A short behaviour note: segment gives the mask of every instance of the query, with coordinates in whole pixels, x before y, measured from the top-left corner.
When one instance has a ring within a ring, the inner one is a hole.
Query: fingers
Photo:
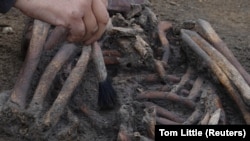
[[[101,37],[104,32],[106,28],[106,26],[109,20],[109,16],[106,6],[103,2],[101,2],[98,0],[93,0],[92,7],[93,12],[95,16],[97,22],[98,28],[97,32],[94,33],[92,37],[85,42],[86,44],[90,44],[97,40]]]
[[[98,30],[98,26],[95,15],[94,14],[91,8],[91,7],[88,8],[91,10],[87,10],[84,17],[83,18],[84,24],[85,22],[86,29],[86,33],[83,39],[81,40],[85,41],[91,38]]]
[[[74,25],[70,25],[69,30],[69,34],[67,38],[68,41],[71,42],[81,41],[83,38],[86,32],[85,25],[83,21],[81,20],[83,19],[76,19],[78,20],[74,20],[76,21],[71,23],[74,23]]]
[[[94,13],[96,18],[99,24],[100,23],[104,24],[106,25],[108,21],[109,17],[109,15],[105,4],[103,3],[105,2],[101,2],[98,0],[93,0],[92,8],[93,12]]]
[[[99,39],[104,32],[108,21],[109,17],[107,9],[108,4],[108,0],[55,0],[54,3],[58,3],[54,7],[53,4],[46,2],[38,1],[33,3],[29,3],[26,0],[25,3],[16,3],[15,6],[28,15],[36,19],[40,19],[41,20],[49,23],[56,26],[62,26],[66,28],[68,32],[67,39],[70,42],[80,42],[90,44],[95,41]],[[31,4],[33,6],[26,6]]]
[[[105,31],[106,29],[107,24],[109,20],[109,15],[107,9],[108,1],[106,0],[92,0],[92,4],[84,5],[82,8],[82,13],[83,13],[81,18],[79,18],[79,15],[75,15],[74,19],[69,22],[75,24],[69,25],[69,29],[68,41],[73,42],[82,42],[87,45],[88,45],[94,42],[100,38]]]
[[[102,0],[102,1],[106,7],[107,9],[108,5],[108,0]]]

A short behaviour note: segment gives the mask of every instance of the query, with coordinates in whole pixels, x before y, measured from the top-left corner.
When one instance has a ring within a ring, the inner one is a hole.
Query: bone
[[[165,75],[164,77],[164,81],[169,82],[177,83],[180,82],[181,78],[177,76],[173,75]]]
[[[220,118],[221,114],[221,109],[217,109],[214,113],[212,113],[210,118],[208,122],[208,125],[218,125],[219,123]]]
[[[199,124],[202,125],[207,125],[209,121],[210,117],[210,116],[209,112],[206,112],[206,113],[201,120]]]
[[[34,111],[41,110],[43,103],[51,85],[58,72],[69,58],[76,52],[77,48],[74,44],[64,44],[59,50],[50,63],[49,63],[41,77],[36,89],[33,97],[28,109],[30,111]]]
[[[235,67],[219,52],[210,44],[208,42],[195,32],[186,30],[184,32],[188,34],[192,39],[192,40],[198,44],[200,48],[204,50],[211,58],[222,70],[228,77],[231,81],[237,88],[239,90],[245,104],[250,105],[250,88],[246,81],[245,80]]]
[[[202,77],[198,77],[195,81],[191,90],[190,91],[189,96],[188,94],[188,98],[194,100],[199,96],[201,89],[202,86],[204,82],[204,79]]]
[[[184,125],[193,125],[198,123],[201,118],[203,114],[204,113],[200,110],[202,109],[196,108],[192,114],[187,118],[185,122],[181,123]]]
[[[85,46],[82,48],[82,52],[80,57],[72,71],[66,80],[58,96],[51,107],[46,113],[43,120],[43,124],[47,126],[54,126],[59,120],[61,115],[63,114],[65,107],[67,104],[73,92],[78,85],[81,80],[86,69],[89,61],[91,51],[91,47],[89,46]]]
[[[176,115],[175,113],[171,112],[166,109],[151,102],[144,102],[144,105],[147,107],[155,106],[157,115],[161,116],[162,117],[166,118],[172,121],[179,123],[181,123],[185,121],[186,120]]]
[[[133,37],[139,34],[144,32],[143,29],[138,26],[130,27],[115,27],[111,25],[110,24],[107,30],[106,29],[107,34],[111,36],[126,37]]]
[[[213,28],[210,23],[202,19],[198,19],[196,23],[195,31],[196,29],[199,34],[200,34],[207,40],[222,54],[230,61],[244,78],[246,82],[250,85],[250,75],[240,63],[237,58],[236,58],[232,52],[228,47],[226,43],[222,40]]]
[[[47,41],[45,42],[44,49],[47,50],[53,49],[55,47],[60,43],[64,41],[66,38],[68,30],[64,27],[60,26],[56,26],[48,37]]]
[[[220,113],[219,122],[221,123],[218,123],[224,125],[227,124],[226,116],[225,111],[223,107],[220,99],[218,95],[217,94],[214,100],[214,101],[216,108],[220,109]]]
[[[173,93],[177,93],[187,84],[185,83],[189,83],[188,82],[191,78],[190,79],[191,76],[194,72],[194,70],[189,66],[187,70],[183,76],[182,75],[180,82],[170,91]]]
[[[25,108],[26,104],[26,99],[32,78],[33,75],[36,70],[38,63],[39,63],[44,44],[49,30],[50,25],[41,21],[35,19],[32,32],[32,36],[26,57],[18,76],[17,80],[12,91],[10,101],[16,104],[21,108]]]
[[[167,21],[160,21],[158,25],[158,35],[162,45],[164,51],[163,55],[162,60],[166,62],[167,65],[170,54],[170,48],[168,39],[166,38],[166,34],[165,32],[171,28],[172,28],[172,23],[171,23]]]
[[[106,50],[108,49],[102,51],[103,55],[104,56],[108,56],[117,57],[121,57],[122,56],[120,52],[116,50]]]
[[[182,29],[181,33],[181,37],[185,43],[187,43],[190,48],[205,62],[207,66],[214,74],[225,88],[227,91],[229,95],[234,101],[240,110],[242,115],[243,115],[244,119],[247,124],[250,124],[250,113],[248,109],[241,98],[241,97],[237,90],[235,90],[233,85],[230,81],[228,77],[226,75],[216,63],[198,46],[188,35]]]
[[[159,75],[162,80],[164,80],[164,76],[166,75],[166,70],[165,70],[163,65],[162,62],[162,61],[154,59],[154,63],[155,65],[156,71]]]
[[[148,136],[153,139],[154,137],[155,139],[155,133],[156,117],[156,110],[155,106],[150,106],[152,107],[147,107],[143,110],[145,111],[145,115],[143,116],[143,120],[142,120],[146,125]]]
[[[163,80],[158,76],[160,75],[156,74],[145,74],[147,75],[141,74],[143,75],[137,75],[133,77],[138,81],[142,82],[146,82],[151,83]],[[163,79],[165,81],[169,82],[178,83],[180,81],[180,77],[179,77],[172,75],[165,75]]]
[[[153,91],[145,91],[139,94],[137,94],[136,98],[139,99],[165,99],[173,101],[186,106],[191,109],[195,109],[194,108],[196,104],[193,101],[186,98],[178,95],[175,93],[169,92]]]
[[[29,47],[30,42],[32,34],[33,25],[34,23],[34,19],[30,18],[27,18],[25,21],[24,26],[25,24],[23,31],[25,34],[22,39],[21,46],[21,54],[22,60],[24,60],[26,56],[28,47]]]
[[[153,52],[148,43],[141,37],[137,35],[136,37],[136,41],[134,47],[137,52],[138,52],[141,57],[145,59],[146,58],[152,57],[153,56]]]

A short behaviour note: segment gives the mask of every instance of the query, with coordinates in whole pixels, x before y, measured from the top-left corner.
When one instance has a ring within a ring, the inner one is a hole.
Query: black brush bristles
[[[99,86],[98,101],[98,106],[101,107],[99,108],[103,110],[107,109],[111,109],[114,108],[117,102],[117,96],[115,91],[112,85],[111,86],[111,81],[107,78],[108,79],[103,80],[105,81],[99,82]]]

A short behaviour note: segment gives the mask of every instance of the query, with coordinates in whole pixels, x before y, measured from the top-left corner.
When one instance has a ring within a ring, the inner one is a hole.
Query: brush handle
[[[102,82],[106,80],[107,78],[107,72],[103,57],[102,51],[100,45],[99,46],[98,42],[94,42],[92,45],[92,55],[93,59],[98,75],[99,82]]]

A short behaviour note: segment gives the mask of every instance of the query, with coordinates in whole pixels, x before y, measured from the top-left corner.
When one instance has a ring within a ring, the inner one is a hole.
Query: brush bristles
[[[98,102],[98,106],[102,109],[111,109],[115,106],[117,101],[116,97],[116,93],[112,85],[111,86],[111,82],[107,79],[101,82],[99,82],[99,87]]]

